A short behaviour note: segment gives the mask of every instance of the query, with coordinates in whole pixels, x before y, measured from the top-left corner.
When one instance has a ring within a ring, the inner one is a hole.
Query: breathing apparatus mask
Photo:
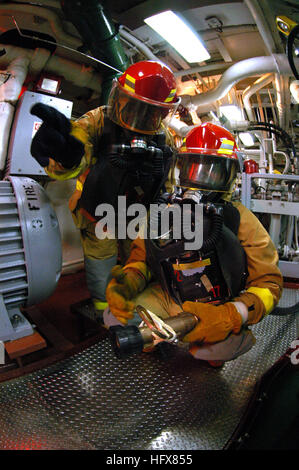
[[[164,175],[167,162],[169,162],[172,156],[172,149],[165,144],[165,134],[158,134],[154,136],[150,136],[145,134],[138,134],[134,132],[126,130],[118,134],[123,136],[123,140],[120,136],[119,142],[112,144],[108,150],[109,160],[114,167],[125,170],[130,173],[138,172],[140,175],[151,175],[158,178]]]
[[[124,142],[115,140],[115,145],[112,144],[110,162],[116,167],[125,169],[130,172],[135,171],[159,177],[164,174],[165,165],[172,155],[170,147],[166,146],[163,128],[167,127],[168,121],[175,112],[180,102],[176,94],[176,80],[171,70],[163,62],[151,61],[142,61],[131,65],[121,76],[114,80],[112,86],[107,105],[107,113],[110,120],[122,129],[126,138]]]

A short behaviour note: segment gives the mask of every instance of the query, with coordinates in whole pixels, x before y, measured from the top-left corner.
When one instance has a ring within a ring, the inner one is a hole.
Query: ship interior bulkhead
[[[23,0],[0,1],[0,450],[148,450],[152,451],[241,450],[291,450],[299,448],[299,91],[299,4],[297,0],[125,0]],[[108,330],[96,321],[86,281],[80,233],[74,224],[67,202],[76,187],[76,179],[53,180],[30,154],[31,142],[42,121],[29,112],[34,103],[49,104],[73,120],[106,102],[112,81],[130,65],[144,60],[162,61],[173,71],[181,104],[169,123],[169,129],[178,148],[188,131],[198,124],[209,122],[222,126],[235,136],[244,168],[238,174],[232,197],[252,211],[266,228],[277,250],[284,283],[282,295],[277,307],[259,323],[251,327],[257,342],[248,352],[218,368],[192,357],[186,348],[165,341],[151,352],[119,357]],[[200,38],[209,56],[200,62],[189,62],[143,20],[167,10],[175,12],[189,24]]]

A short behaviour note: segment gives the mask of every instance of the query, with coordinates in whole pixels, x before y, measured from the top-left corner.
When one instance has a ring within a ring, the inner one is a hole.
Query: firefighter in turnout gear
[[[181,207],[188,202],[193,215],[197,204],[202,206],[201,226],[203,235],[202,246],[198,249],[186,249],[184,237],[178,239],[174,234],[174,223],[164,234],[162,229],[153,236],[137,238],[132,244],[130,256],[123,268],[115,267],[106,294],[110,309],[103,314],[107,326],[135,322],[135,306],[140,305],[164,319],[178,314],[183,311],[193,313],[198,319],[197,326],[181,340],[189,344],[189,351],[196,358],[216,364],[231,360],[248,351],[256,341],[249,327],[262,320],[277,304],[281,296],[283,281],[278,265],[278,254],[267,232],[254,214],[239,202],[231,202],[232,189],[240,167],[235,139],[227,130],[211,123],[205,123],[190,130],[176,156],[173,170],[177,191],[172,194],[165,194],[162,198],[168,207],[175,203]],[[192,224],[197,221],[191,218]]]
[[[31,154],[45,169],[49,177],[59,180],[77,178],[76,188],[68,203],[76,226],[80,231],[84,257],[87,284],[96,310],[100,319],[103,311],[107,306],[105,292],[112,267],[117,264],[117,259],[120,254],[125,261],[129,251],[130,240],[121,240],[122,244],[115,238],[98,239],[94,229],[97,223],[96,208],[102,203],[111,204],[117,213],[118,196],[125,196],[127,205],[138,202],[148,206],[168,184],[168,174],[171,166],[173,142],[171,134],[167,130],[167,118],[173,115],[180,101],[176,94],[175,78],[169,68],[160,62],[150,61],[142,61],[132,65],[117,79],[113,82],[107,105],[91,110],[75,121],[71,121],[55,109],[40,103],[33,106],[30,112],[42,119],[43,123],[33,139],[31,146]]]

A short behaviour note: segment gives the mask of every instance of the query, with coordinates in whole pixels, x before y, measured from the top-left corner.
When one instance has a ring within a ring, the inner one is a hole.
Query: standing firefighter
[[[99,204],[110,204],[117,211],[118,196],[125,196],[127,205],[138,201],[147,207],[160,193],[166,182],[172,158],[171,137],[166,128],[166,118],[174,113],[179,103],[177,95],[174,75],[164,64],[153,61],[143,61],[132,65],[117,79],[113,82],[107,105],[91,110],[76,121],[71,121],[55,109],[43,104],[35,104],[30,112],[42,119],[43,123],[33,139],[31,147],[32,156],[40,163],[51,178],[62,180],[77,178],[76,189],[69,201],[69,205],[75,224],[80,230],[85,262],[87,284],[99,319],[106,305],[105,292],[111,269],[117,262],[119,245],[116,238],[97,239],[95,229],[97,221],[96,210]],[[124,242],[123,251],[127,250],[129,243]]]
[[[231,360],[248,351],[256,343],[249,326],[258,322],[276,306],[282,292],[282,276],[277,266],[278,256],[270,237],[257,218],[239,202],[230,202],[230,196],[239,168],[236,139],[226,130],[209,122],[190,130],[176,156],[174,171],[178,193],[163,195],[168,208],[174,203],[181,207],[188,203],[191,211],[191,228],[198,227],[195,218],[197,204],[202,205],[202,216],[203,244],[197,249],[186,249],[185,239],[174,236],[175,224],[163,233],[162,229],[153,236],[144,240],[139,238],[132,244],[130,256],[124,268],[116,267],[112,270],[114,276],[107,288],[108,311],[103,315],[107,325],[117,324],[115,318],[123,325],[133,321],[135,305],[140,305],[164,319],[178,314],[183,311],[192,313],[199,319],[195,328],[184,337],[183,341],[189,343],[189,351],[196,358],[211,362]]]

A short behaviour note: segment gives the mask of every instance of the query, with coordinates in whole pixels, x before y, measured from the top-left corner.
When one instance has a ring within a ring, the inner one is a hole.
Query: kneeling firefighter
[[[177,191],[172,194],[164,194],[162,198],[168,207],[175,203],[181,207],[188,202],[193,215],[192,224],[196,229],[196,205],[200,204],[202,208],[201,218],[203,241],[199,249],[186,249],[185,240],[176,238],[174,224],[167,233],[159,232],[157,236],[138,238],[132,243],[130,256],[124,268],[117,266],[112,270],[113,278],[108,285],[106,295],[109,308],[104,314],[104,320],[108,326],[134,323],[136,306],[141,306],[163,319],[179,315],[182,311],[192,313],[197,319],[196,326],[181,339],[189,344],[189,351],[196,358],[209,361],[226,361],[231,360],[248,351],[256,341],[248,326],[257,323],[275,307],[281,296],[283,279],[278,266],[278,254],[267,232],[254,214],[239,202],[230,202],[232,189],[240,167],[235,139],[227,130],[211,123],[205,123],[190,130],[176,156],[174,169]]]
[[[101,318],[102,312],[107,306],[105,293],[111,269],[117,262],[117,257],[122,248],[121,256],[127,257],[130,240],[121,240],[122,246],[118,243],[117,237],[98,239],[95,228],[99,219],[96,214],[96,208],[103,203],[111,205],[115,211],[115,220],[118,220],[118,196],[126,196],[126,206],[138,202],[146,206],[156,198],[167,183],[169,170],[171,166],[173,142],[167,128],[167,117],[174,113],[180,101],[176,94],[175,78],[170,69],[160,62],[150,61],[142,61],[132,65],[117,79],[113,82],[107,105],[91,110],[76,121],[70,121],[56,109],[40,103],[33,106],[30,112],[42,119],[43,123],[33,139],[30,152],[42,166],[50,177],[59,180],[77,178],[76,189],[69,201],[69,205],[75,224],[80,230],[84,256],[87,283],[98,317]]]

